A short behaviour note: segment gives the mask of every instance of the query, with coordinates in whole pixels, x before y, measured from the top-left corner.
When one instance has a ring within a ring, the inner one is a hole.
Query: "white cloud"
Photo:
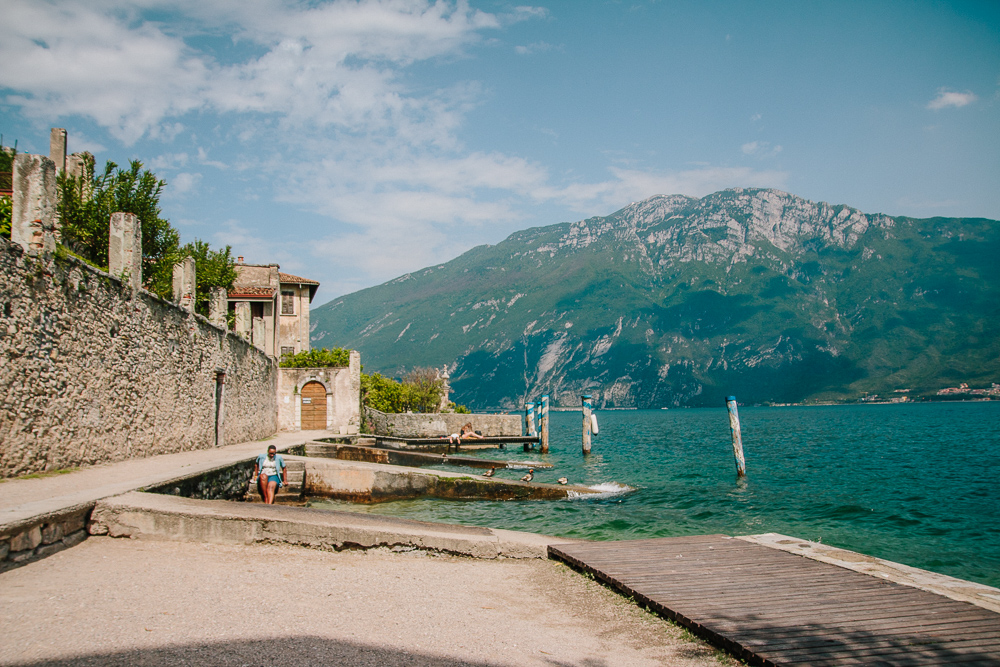
[[[746,143],[741,146],[741,151],[746,155],[756,155],[759,157],[772,157],[778,154],[782,151],[782,145],[776,145],[772,146],[769,142],[763,141],[755,141]]]
[[[519,45],[514,48],[515,52],[520,55],[530,55],[536,53],[549,51],[555,49],[555,46],[543,41],[541,41],[526,45]]]
[[[214,243],[228,244],[250,261],[276,261],[291,272],[304,268],[303,257],[322,258],[321,266],[350,266],[325,286],[336,292],[365,285],[456,256],[481,241],[483,230],[495,225],[509,229],[538,204],[559,204],[586,215],[602,214],[651,195],[680,193],[697,196],[734,186],[784,187],[784,172],[707,166],[668,172],[615,167],[604,181],[555,183],[545,165],[505,153],[466,150],[459,137],[467,113],[485,99],[479,83],[463,82],[432,90],[409,88],[407,67],[424,60],[463,57],[466,48],[508,24],[548,17],[543,8],[519,7],[499,15],[471,9],[464,0],[377,0],[314,2],[287,0],[91,0],[86,3],[61,3],[54,0],[7,0],[0,30],[0,88],[7,90],[3,102],[38,120],[64,115],[88,118],[127,146],[145,137],[165,144],[197,126],[199,134],[185,153],[165,150],[150,166],[170,171],[168,196],[197,193],[202,177],[198,167],[212,167],[272,185],[278,200],[320,214],[330,225],[313,233],[320,240],[265,239],[268,233],[236,220],[212,226]],[[781,150],[764,142],[750,142],[743,152],[760,156]],[[524,55],[557,47],[538,41],[516,49]],[[228,145],[223,150],[208,137],[214,124]],[[194,44],[215,43],[220,52]]]
[[[960,92],[950,91],[944,88],[939,89],[936,97],[927,104],[927,108],[933,110],[938,110],[949,107],[961,108],[976,101],[978,98],[972,91]]]
[[[354,131],[421,124],[421,118],[435,115],[435,98],[409,96],[394,80],[399,67],[456,51],[478,40],[481,30],[499,27],[501,19],[459,3],[406,0],[339,1],[316,5],[297,5],[275,0],[257,0],[244,3],[146,0],[143,10],[178,13],[204,32],[234,32],[238,39],[262,49],[264,54],[223,66],[209,53],[189,47],[182,34],[169,33],[163,24],[146,20],[132,4],[99,1],[66,5],[36,0],[7,1],[0,29],[0,85],[13,91],[4,102],[20,107],[30,116],[51,117],[52,110],[89,117],[128,145],[145,135],[167,141],[184,127],[171,120],[192,111],[277,113],[288,122],[345,126]]]
[[[202,177],[200,173],[181,172],[169,179],[169,193],[173,194],[182,195],[191,191],[195,188],[200,181]]]

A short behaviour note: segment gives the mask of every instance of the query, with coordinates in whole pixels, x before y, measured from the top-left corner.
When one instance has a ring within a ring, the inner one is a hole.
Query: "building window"
[[[282,301],[281,312],[282,315],[295,315],[294,304],[294,299],[295,295],[293,291],[281,291],[281,297]]]
[[[283,356],[287,356],[294,355],[294,347],[290,347],[282,346],[281,349],[281,355]]]

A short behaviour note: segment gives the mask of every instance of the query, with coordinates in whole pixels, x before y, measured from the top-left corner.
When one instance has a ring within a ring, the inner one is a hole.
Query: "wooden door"
[[[313,381],[304,385],[301,392],[301,430],[327,430],[327,405],[326,390],[321,383]]]

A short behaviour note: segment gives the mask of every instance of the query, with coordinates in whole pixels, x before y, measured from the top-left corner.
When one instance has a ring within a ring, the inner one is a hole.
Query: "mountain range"
[[[312,311],[312,345],[360,349],[366,371],[398,376],[417,366],[448,367],[455,401],[477,408],[514,408],[548,393],[554,405],[577,406],[582,394],[592,394],[596,408],[720,405],[729,393],[748,404],[855,400],[865,395],[917,397],[963,381],[975,386],[1000,380],[1000,221],[972,218],[913,218],[863,213],[848,206],[817,203],[770,189],[731,189],[698,198],[676,195],[651,197],[606,216],[518,231],[498,244],[477,247],[449,261],[334,300]]]

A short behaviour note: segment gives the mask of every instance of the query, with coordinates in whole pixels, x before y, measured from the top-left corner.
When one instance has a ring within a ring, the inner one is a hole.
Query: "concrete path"
[[[198,450],[125,461],[85,468],[67,474],[31,479],[13,479],[0,482],[0,532],[13,526],[31,521],[35,518],[54,515],[94,503],[98,500],[193,474],[210,470],[254,457],[265,451],[269,445],[275,445],[280,451],[329,434],[323,431],[305,431],[293,433],[280,433],[264,441],[247,442],[214,449]]]

